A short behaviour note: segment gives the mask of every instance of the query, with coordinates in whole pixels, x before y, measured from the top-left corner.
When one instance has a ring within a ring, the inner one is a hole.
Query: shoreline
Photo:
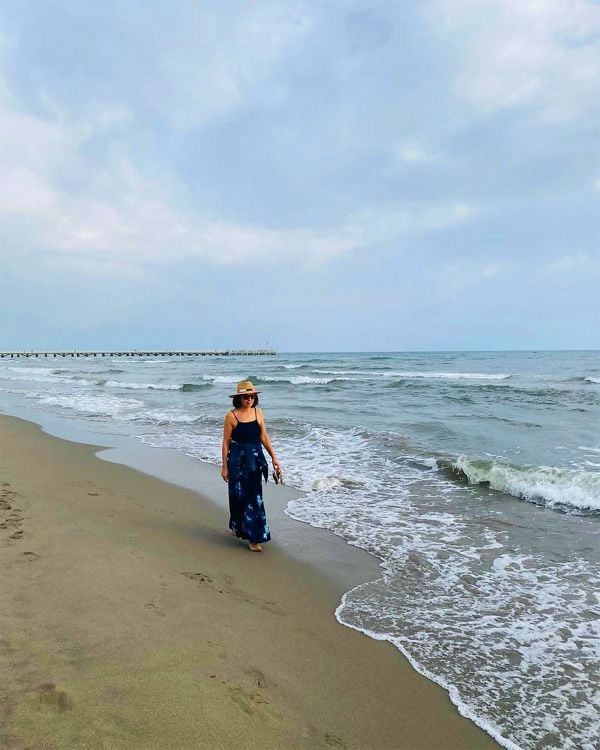
[[[75,418],[51,415],[31,408],[11,404],[0,409],[0,416],[5,415],[39,426],[44,434],[67,441],[96,447],[95,456],[102,461],[128,467],[163,481],[194,492],[227,515],[228,511],[227,491],[217,466],[180,452],[174,448],[161,448],[148,444],[138,437],[119,434],[98,432],[80,425]],[[277,486],[270,480],[264,487],[269,523],[274,532],[274,539],[267,546],[282,547],[288,556],[314,569],[322,579],[325,586],[331,590],[331,603],[334,608],[338,606],[343,595],[356,586],[381,577],[380,559],[360,548],[349,544],[341,537],[328,530],[299,521],[285,511],[290,500],[302,497],[304,492],[286,484]]]
[[[191,748],[207,746],[238,748],[258,741],[263,747],[434,748],[495,748],[496,742],[458,712],[443,689],[416,673],[397,649],[339,624],[332,613],[341,595],[375,559],[339,540],[339,555],[333,535],[287,518],[272,486],[266,498],[270,522],[282,525],[281,542],[271,542],[260,556],[226,535],[226,511],[213,496],[209,464],[200,469],[194,489],[183,488],[123,464],[128,447],[107,448],[53,437],[22,418],[0,415],[0,460],[3,502],[0,556],[5,574],[2,586],[3,685],[0,695],[5,720],[0,735],[6,748],[44,747]],[[336,576],[324,576],[321,569],[340,557],[342,545],[346,555]],[[307,545],[330,550],[311,563]],[[143,445],[144,456],[158,458],[157,450]],[[286,541],[286,523],[298,539]]]

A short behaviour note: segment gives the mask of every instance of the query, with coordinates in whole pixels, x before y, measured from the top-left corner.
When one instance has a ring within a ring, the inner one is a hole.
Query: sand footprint
[[[38,697],[39,707],[43,706],[52,709],[63,712],[71,708],[71,703],[66,692],[61,690],[57,690],[55,684],[51,683],[43,683],[36,688],[36,692]]]
[[[161,617],[166,617],[165,613],[159,610],[159,609],[153,602],[149,602],[144,605],[146,609]]]
[[[227,659],[227,653],[224,645],[220,642],[211,640],[207,640],[206,643],[209,648],[212,652],[218,659],[225,660]]]
[[[262,671],[258,669],[254,668],[245,671],[246,674],[253,678],[254,682],[256,686],[263,689],[267,687],[267,681],[266,677]]]
[[[184,572],[182,575],[198,583],[212,583],[213,579],[207,575],[199,572],[195,573],[189,572]]]
[[[5,481],[0,484],[2,488],[0,492],[0,511],[2,515],[0,522],[0,529],[10,530],[14,533],[9,534],[9,539],[16,540],[20,540],[23,535],[22,525],[23,521],[23,515],[20,509],[10,504],[18,495],[18,493],[9,489],[10,485]]]
[[[246,714],[251,715],[261,712],[261,707],[270,705],[268,701],[262,697],[259,693],[253,691],[251,692],[245,690],[240,686],[233,686],[225,683],[228,691],[229,698],[241,708]]]
[[[335,735],[328,733],[324,734],[324,743],[330,747],[345,749],[347,747],[343,740]]]
[[[222,588],[218,588],[219,584],[210,576],[201,572],[185,572],[181,574],[199,584],[207,584],[219,593],[230,595],[247,603],[275,614],[285,616],[287,613],[282,609],[277,606],[276,602],[268,600],[263,600],[233,586],[233,578],[227,574],[222,574],[220,577],[223,582]],[[214,583],[214,586],[210,585]]]

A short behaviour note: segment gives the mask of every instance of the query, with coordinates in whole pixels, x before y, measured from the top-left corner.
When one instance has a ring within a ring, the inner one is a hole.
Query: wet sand
[[[334,618],[335,596],[332,586],[313,564],[305,564],[275,540],[258,555],[227,534],[225,509],[197,492],[171,484],[126,466],[97,459],[95,447],[48,436],[35,425],[12,417],[0,416],[0,674],[0,747],[13,749],[124,748],[189,750],[200,748],[352,748],[475,749],[498,748],[494,741],[458,713],[442,689],[417,674],[394,647],[341,626]]]

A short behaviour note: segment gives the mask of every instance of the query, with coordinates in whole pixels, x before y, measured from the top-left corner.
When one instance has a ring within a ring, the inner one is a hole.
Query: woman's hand
[[[228,470],[227,466],[223,466],[221,470],[221,475],[224,481],[227,482],[228,482]]]
[[[277,459],[275,458],[272,459],[273,469],[278,472],[281,471],[281,466]]]

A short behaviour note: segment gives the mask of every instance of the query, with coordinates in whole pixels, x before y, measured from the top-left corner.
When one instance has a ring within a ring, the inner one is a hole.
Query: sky
[[[0,349],[277,347],[282,351],[575,349],[600,348],[600,3],[595,0],[245,0],[0,0]]]

